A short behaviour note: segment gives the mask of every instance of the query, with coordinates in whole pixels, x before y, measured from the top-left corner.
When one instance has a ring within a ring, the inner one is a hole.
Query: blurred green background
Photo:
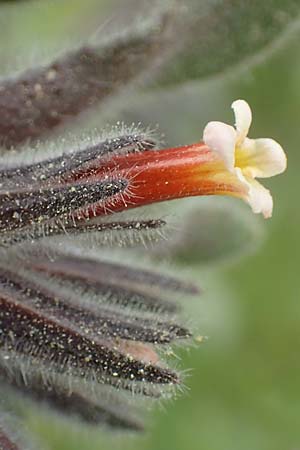
[[[296,450],[300,449],[300,225],[299,197],[300,193],[300,57],[300,32],[295,31],[284,43],[254,67],[247,67],[214,80],[177,86],[161,94],[154,91],[129,97],[131,101],[118,109],[120,117],[129,121],[141,119],[145,123],[158,123],[168,142],[181,144],[201,137],[203,126],[211,119],[233,122],[230,105],[235,98],[246,98],[252,106],[254,119],[251,135],[273,137],[283,145],[288,154],[289,168],[285,175],[266,183],[273,191],[275,203],[273,220],[262,222],[265,232],[265,240],[254,253],[235,262],[198,270],[197,276],[202,282],[204,292],[199,304],[190,306],[192,310],[199,311],[199,332],[210,337],[205,344],[188,352],[180,351],[182,368],[193,368],[186,381],[188,390],[175,401],[165,403],[154,410],[148,433],[141,437],[122,435],[114,437],[97,430],[81,430],[52,416],[40,419],[34,414],[28,414],[28,425],[45,440],[51,450],[106,450],[110,448],[125,450]],[[17,68],[29,66],[31,60],[37,60],[44,55],[48,56],[80,39],[93,33],[101,23],[110,23],[118,19],[122,6],[120,2],[74,1],[25,3],[18,6],[3,5],[0,15],[0,25],[2,73],[10,73],[16,63]],[[99,117],[93,116],[93,122],[101,122]]]

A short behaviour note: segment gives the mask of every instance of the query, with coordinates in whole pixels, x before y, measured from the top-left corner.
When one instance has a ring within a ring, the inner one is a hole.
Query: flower
[[[284,171],[286,167],[286,156],[281,146],[272,139],[248,139],[247,135],[252,119],[251,109],[245,101],[237,100],[232,104],[236,117],[236,129],[229,125],[219,122],[210,122],[205,128],[203,142],[180,147],[164,149],[155,149],[151,148],[141,152],[114,153],[104,161],[94,160],[94,169],[87,172],[77,174],[73,171],[73,176],[81,181],[91,179],[102,181],[111,173],[116,179],[127,180],[127,187],[119,196],[115,196],[113,203],[100,202],[90,210],[90,215],[99,216],[132,208],[143,206],[151,203],[191,196],[214,195],[227,195],[241,198],[250,204],[254,213],[262,213],[265,218],[272,216],[273,202],[270,192],[254,179],[258,177],[271,177]],[[86,219],[86,211],[78,215],[79,219]]]
[[[133,252],[130,259],[120,247],[152,239],[152,231],[164,229],[166,221],[157,216],[146,219],[113,215],[114,204],[123,199],[122,208],[126,209],[125,195],[129,195],[132,174],[124,170],[121,177],[114,170],[97,177],[93,175],[108,160],[116,160],[119,155],[147,155],[156,144],[154,136],[137,128],[125,129],[121,126],[113,135],[62,155],[29,164],[18,163],[8,168],[3,158],[0,173],[1,186],[0,199],[0,398],[11,397],[11,390],[43,404],[67,416],[75,416],[85,423],[124,430],[140,431],[144,429],[140,408],[144,401],[143,396],[156,398],[171,394],[182,381],[182,375],[163,361],[170,346],[178,342],[189,342],[193,334],[179,319],[180,306],[175,302],[175,298],[200,295],[198,286],[168,274],[163,274],[145,260],[145,268],[139,255]],[[0,450],[15,449],[14,429],[11,434],[0,407]],[[96,221],[87,220],[76,223],[76,213],[87,216],[86,211],[101,204],[111,215]],[[85,240],[85,236],[92,237],[92,246]],[[160,183],[159,173],[155,183]]]
[[[158,148],[154,135],[140,129],[116,130],[116,134],[54,157],[29,164],[3,165],[0,169],[1,191],[0,202],[0,393],[4,398],[8,386],[67,415],[75,413],[84,422],[137,431],[143,429],[137,408],[131,407],[131,393],[155,397],[171,393],[181,382],[181,375],[163,362],[165,346],[192,338],[192,332],[177,320],[178,305],[171,300],[176,296],[199,295],[199,287],[143,265],[139,254],[133,252],[130,260],[127,253],[120,252],[115,260],[111,246],[126,246],[127,242],[146,242],[152,231],[163,229],[167,222],[159,217],[141,220],[131,215],[113,213],[150,204],[184,197],[208,195],[229,195],[247,200],[255,212],[263,212],[266,217],[272,213],[272,199],[269,193],[255,181],[255,177],[270,176],[283,171],[287,162],[280,145],[269,139],[253,140],[245,138],[251,121],[251,111],[246,102],[238,101],[233,106],[236,113],[237,129],[219,122],[210,122],[204,130],[204,142],[168,149]],[[14,448],[9,432],[2,430],[0,421],[0,448]],[[101,251],[96,254],[85,243],[84,235],[95,237]],[[136,396],[134,403],[139,406]]]
[[[243,100],[236,100],[232,105],[235,116],[236,130],[231,126],[221,122],[209,122],[204,131],[204,142],[217,154],[223,159],[228,170],[235,175],[246,188],[247,193],[244,198],[250,205],[254,213],[262,213],[265,218],[272,217],[273,201],[270,192],[254,179],[272,177],[285,171],[287,163],[286,156],[281,146],[275,140],[266,138],[258,139],[251,139],[247,137],[252,120],[252,112],[247,102]]]

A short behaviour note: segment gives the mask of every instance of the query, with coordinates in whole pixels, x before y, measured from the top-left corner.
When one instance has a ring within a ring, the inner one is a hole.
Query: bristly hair
[[[118,241],[122,240],[120,233],[145,240],[151,232],[165,228],[167,221],[158,217],[141,220],[115,215],[110,210],[116,199],[131,186],[130,171],[120,178],[117,170],[106,173],[104,177],[97,177],[97,167],[116,155],[129,155],[133,152],[146,152],[156,147],[155,139],[139,129],[139,133],[121,135],[107,138],[92,145],[39,161],[15,166],[2,164],[0,198],[0,242],[2,258],[0,264],[0,386],[44,404],[67,415],[73,415],[90,424],[101,424],[114,428],[140,430],[144,427],[138,418],[139,401],[137,397],[133,404],[130,400],[130,393],[155,398],[168,395],[183,382],[180,373],[166,365],[162,360],[170,345],[191,339],[191,332],[177,318],[180,307],[175,298],[199,294],[197,286],[168,275],[140,267],[121,259],[119,263],[89,256],[89,247],[85,246],[85,255],[72,251],[72,247],[83,236],[96,235],[99,252],[105,242],[100,239],[108,232]],[[94,218],[90,211],[99,204],[107,210],[103,216]],[[128,401],[132,413],[127,415]]]
[[[133,262],[122,252],[122,247],[144,246],[165,237],[169,219],[160,215],[142,216],[118,212],[137,206],[140,199],[136,191],[136,174],[130,166],[120,174],[119,167],[108,163],[119,157],[128,158],[161,149],[161,141],[151,129],[120,124],[102,135],[92,134],[73,139],[51,137],[52,131],[114,94],[133,80],[155,69],[172,51],[172,38],[176,30],[176,9],[169,7],[163,9],[144,25],[113,37],[102,44],[91,43],[61,55],[51,63],[0,81],[0,139],[3,145],[0,166],[0,398],[20,399],[29,406],[33,402],[89,425],[102,425],[112,430],[142,431],[145,427],[142,419],[145,399],[165,398],[182,388],[182,373],[167,362],[171,346],[192,340],[192,331],[178,318],[181,308],[179,298],[199,295],[199,288],[193,284],[163,272],[159,266],[155,268],[144,267],[140,255]],[[4,420],[0,411],[0,450],[23,450],[28,447],[17,438],[9,419]],[[109,249],[120,248],[119,261],[110,258]],[[97,248],[97,257],[91,250],[91,246]]]

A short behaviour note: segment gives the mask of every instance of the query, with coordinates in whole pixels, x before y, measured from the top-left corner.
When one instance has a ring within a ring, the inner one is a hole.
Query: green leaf
[[[182,47],[160,76],[159,83],[166,84],[173,84],[185,81],[215,76],[256,55],[266,48],[270,48],[276,41],[294,25],[300,13],[300,0],[243,0],[224,0],[204,3],[198,0],[194,6],[190,6],[188,13],[189,18],[183,26],[184,30],[178,30],[183,42]]]

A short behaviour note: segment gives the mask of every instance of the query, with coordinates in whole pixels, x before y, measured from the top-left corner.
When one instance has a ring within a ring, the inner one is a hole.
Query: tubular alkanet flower
[[[115,255],[106,249],[150,241],[152,231],[163,229],[168,222],[160,217],[140,220],[132,215],[116,215],[112,213],[153,203],[185,197],[207,195],[229,195],[247,200],[255,212],[262,212],[267,217],[271,215],[272,201],[270,194],[255,181],[254,177],[271,176],[283,171],[287,163],[280,145],[269,139],[253,141],[246,137],[251,120],[251,111],[245,101],[234,102],[237,130],[220,122],[210,122],[204,130],[204,142],[175,148],[161,149],[152,132],[135,128],[119,130],[102,140],[95,139],[72,151],[26,164],[21,160],[10,166],[3,158],[0,174],[0,397],[16,393],[45,404],[65,415],[75,415],[84,423],[119,429],[139,431],[143,429],[137,396],[155,398],[171,394],[182,382],[182,375],[163,361],[169,354],[169,347],[179,342],[188,342],[194,334],[177,318],[180,307],[175,298],[199,295],[198,285],[161,272],[153,267],[142,266],[138,253],[131,253],[132,262],[123,251]],[[0,411],[0,448],[7,450],[23,449],[10,434]],[[84,238],[85,234],[97,243],[98,253],[92,251]],[[88,220],[99,215],[97,220]]]
[[[235,175],[238,180],[245,186],[247,193],[244,199],[251,207],[254,213],[262,213],[266,219],[272,216],[273,200],[270,192],[254,179],[257,178],[266,178],[274,176],[285,171],[287,164],[286,156],[282,148],[277,142],[272,139],[263,138],[259,139],[249,139],[247,136],[252,120],[252,112],[247,102],[243,100],[237,100],[232,105],[235,115],[236,129],[229,125],[219,122],[210,122],[206,127],[204,131],[204,142],[217,154],[222,158],[229,172]]]
[[[205,127],[203,141],[195,144],[174,148],[113,155],[105,161],[101,161],[101,166],[97,160],[93,170],[78,173],[74,176],[80,179],[90,177],[101,179],[109,174],[121,179],[128,179],[128,187],[120,196],[116,196],[113,202],[108,205],[104,202],[100,203],[91,210],[92,214],[98,216],[112,212],[116,212],[157,202],[190,196],[215,195],[227,195],[241,198],[250,204],[254,213],[262,213],[266,219],[272,215],[273,203],[270,192],[254,179],[258,177],[270,177],[283,172],[286,168],[286,156],[281,146],[272,139],[250,139],[246,137],[252,120],[251,110],[246,101],[238,100],[232,104],[236,118],[236,129],[229,125],[219,122],[211,122]]]

